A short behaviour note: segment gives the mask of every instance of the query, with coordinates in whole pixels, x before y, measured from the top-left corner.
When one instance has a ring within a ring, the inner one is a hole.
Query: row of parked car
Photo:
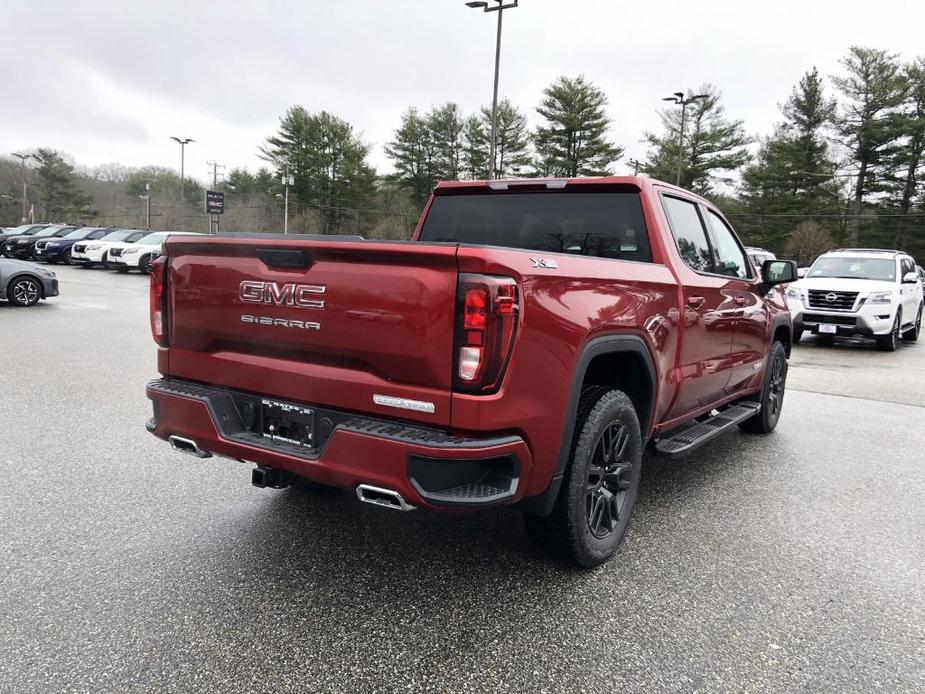
[[[94,227],[82,227],[60,224],[29,224],[0,231],[0,253],[7,258],[93,267],[97,266],[122,272],[136,270],[145,274],[149,272],[151,263],[162,251],[163,242],[171,235],[187,235],[193,232],[151,231]]]

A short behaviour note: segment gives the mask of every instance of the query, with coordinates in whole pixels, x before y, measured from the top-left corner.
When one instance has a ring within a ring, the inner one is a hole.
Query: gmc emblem
[[[325,304],[323,299],[311,298],[325,293],[326,289],[325,285],[316,285],[289,283],[279,284],[274,282],[252,281],[241,281],[239,289],[239,296],[241,301],[245,303],[290,306],[311,309],[323,309]]]

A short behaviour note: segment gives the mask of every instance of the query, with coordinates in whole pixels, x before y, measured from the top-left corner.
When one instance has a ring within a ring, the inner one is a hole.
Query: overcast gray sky
[[[195,138],[187,153],[187,174],[205,180],[207,160],[215,159],[229,166],[258,167],[257,148],[289,105],[299,103],[312,111],[325,109],[351,122],[372,146],[372,163],[381,171],[389,168],[382,151],[405,108],[455,101],[467,112],[491,101],[495,17],[467,8],[462,0],[305,0],[301,2],[93,1],[3,0],[0,4],[0,50],[4,79],[0,109],[0,154],[43,145],[62,150],[86,167],[111,162],[179,167],[179,149],[169,135]],[[777,107],[803,72],[816,64],[825,76],[838,70],[838,59],[852,43],[885,48],[909,58],[925,52],[925,0],[774,0],[621,2],[617,0],[521,0],[520,7],[505,14],[501,91],[527,112],[532,125],[542,89],[557,76],[584,74],[608,94],[613,140],[627,148],[628,157],[644,158],[643,131],[657,128],[661,96],[709,81],[721,87],[729,116],[745,119],[750,134],[765,134],[779,118]]]

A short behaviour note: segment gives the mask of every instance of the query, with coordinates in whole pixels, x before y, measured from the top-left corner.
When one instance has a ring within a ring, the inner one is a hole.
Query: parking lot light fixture
[[[684,133],[686,120],[686,109],[687,105],[695,101],[707,98],[709,95],[705,94],[693,95],[685,98],[685,93],[679,91],[668,97],[664,97],[662,101],[669,101],[681,106],[681,119],[679,131],[678,158],[676,180],[676,185],[680,185],[683,159]]]
[[[506,5],[503,0],[494,0],[490,2],[483,0],[473,0],[465,3],[468,8],[481,9],[485,12],[498,12],[494,73],[494,79],[491,118],[490,159],[488,175],[489,179],[494,179],[496,175],[497,124],[497,108],[499,81],[500,60],[503,14],[505,10],[518,7],[519,0],[513,0]]]
[[[180,201],[182,205],[184,197],[184,183],[185,151],[185,147],[187,144],[195,142],[195,140],[191,138],[184,138],[182,139],[175,136],[171,136],[169,137],[181,145],[181,164],[180,187]]]

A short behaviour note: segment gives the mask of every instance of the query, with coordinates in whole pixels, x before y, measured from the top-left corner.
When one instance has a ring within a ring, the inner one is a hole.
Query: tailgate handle
[[[269,267],[280,268],[287,268],[304,269],[308,267],[312,264],[312,259],[310,253],[303,249],[293,249],[257,248],[256,253],[257,257],[265,264]]]

